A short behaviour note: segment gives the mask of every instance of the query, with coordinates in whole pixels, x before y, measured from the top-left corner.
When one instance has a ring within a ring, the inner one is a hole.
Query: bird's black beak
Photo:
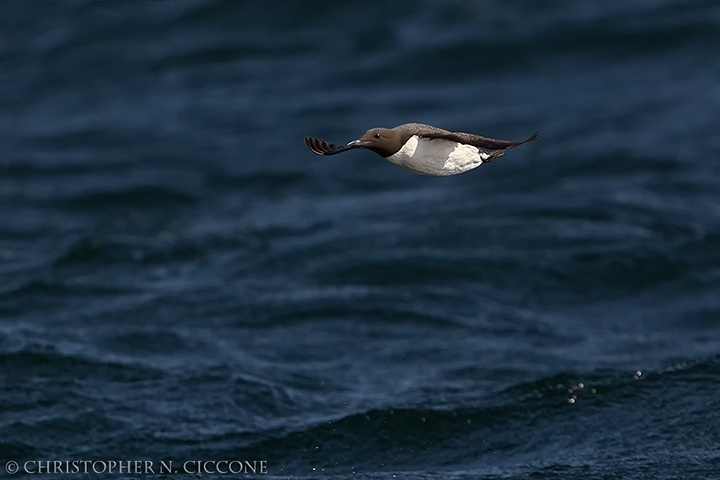
[[[347,146],[353,148],[364,148],[367,146],[367,142],[363,140],[357,139],[359,140],[355,140],[348,143]]]

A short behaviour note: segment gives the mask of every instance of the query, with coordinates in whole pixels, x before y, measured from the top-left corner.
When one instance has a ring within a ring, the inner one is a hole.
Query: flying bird
[[[506,150],[538,139],[539,132],[535,133],[527,139],[520,142],[493,139],[469,133],[453,132],[429,125],[416,123],[410,123],[391,128],[371,128],[360,138],[342,146],[312,137],[304,137],[305,143],[313,153],[323,156],[333,155],[354,149],[369,149],[398,166],[419,174],[437,176],[453,175],[468,171],[504,155]]]

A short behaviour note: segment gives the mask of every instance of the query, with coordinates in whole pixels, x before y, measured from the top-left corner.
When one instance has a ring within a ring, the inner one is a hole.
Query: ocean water
[[[262,462],[271,478],[484,479],[592,478],[617,479],[720,479],[720,5],[716,0],[476,1],[61,1],[9,0],[0,3],[0,474],[38,477],[137,478],[154,472],[110,470],[110,462],[149,461],[159,477],[161,461],[194,478],[226,461]],[[304,134],[342,143],[359,137],[367,128],[421,122],[498,138],[522,139],[539,129],[542,137],[464,175],[442,178],[413,175],[366,151],[318,158],[303,145]],[[42,467],[51,462],[94,462],[88,473]]]

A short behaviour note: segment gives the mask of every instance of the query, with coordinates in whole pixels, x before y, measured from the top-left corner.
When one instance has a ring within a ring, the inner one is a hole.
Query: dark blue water
[[[99,1],[6,0],[0,3],[0,475],[9,461],[25,462],[137,460],[182,461],[266,460],[268,476],[283,478],[463,479],[494,478],[720,479],[720,5],[716,0],[508,1]],[[346,143],[373,126],[389,126],[416,121],[498,138],[521,139],[540,129],[542,138],[468,174],[444,178],[416,176],[366,151],[318,158],[303,145],[304,134]],[[87,478],[122,478],[128,474],[105,472]]]

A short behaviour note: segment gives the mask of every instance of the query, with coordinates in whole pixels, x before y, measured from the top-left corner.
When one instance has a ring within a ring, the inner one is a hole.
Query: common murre
[[[473,134],[449,131],[429,125],[416,123],[408,123],[390,129],[384,128],[371,128],[360,139],[349,142],[346,146],[337,145],[312,137],[304,137],[305,143],[313,153],[324,156],[333,155],[357,148],[369,149],[391,162],[410,171],[423,175],[444,176],[462,173],[475,168],[496,158],[503,156],[506,150],[537,139],[540,132],[535,133],[526,140],[518,142],[492,139]],[[488,153],[482,149],[493,150]]]

